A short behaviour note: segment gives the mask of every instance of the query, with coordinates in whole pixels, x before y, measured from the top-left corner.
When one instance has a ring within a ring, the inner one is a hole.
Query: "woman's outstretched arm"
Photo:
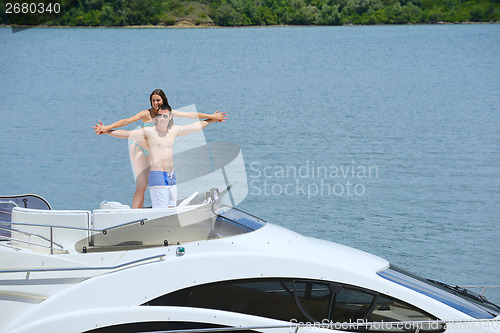
[[[220,112],[220,110],[218,110],[214,113],[213,114],[209,114],[194,112],[181,112],[176,110],[172,110],[172,112],[173,116],[186,118],[195,119],[208,119],[219,122],[225,122],[228,118],[228,114],[225,112]]]
[[[122,119],[112,124],[107,126],[103,125],[101,121],[100,120],[98,125],[97,122],[93,127],[94,130],[97,135],[105,134],[111,130],[117,128],[122,127],[142,119],[143,120],[147,120],[148,114],[149,116],[149,112],[148,110],[144,110],[129,118],[123,119]]]

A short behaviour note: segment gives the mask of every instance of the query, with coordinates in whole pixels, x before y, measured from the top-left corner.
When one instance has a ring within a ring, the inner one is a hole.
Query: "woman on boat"
[[[107,133],[116,128],[122,127],[140,120],[142,120],[141,127],[151,127],[157,124],[152,120],[158,116],[158,111],[162,105],[171,111],[174,117],[181,117],[195,119],[209,119],[218,122],[224,122],[227,118],[227,113],[217,111],[212,114],[208,114],[193,112],[180,112],[172,109],[168,103],[168,100],[164,92],[160,89],[155,89],[150,96],[150,100],[151,108],[139,112],[135,115],[129,118],[120,120],[110,125],[104,126],[101,121],[93,126],[95,133],[99,135]],[[135,141],[131,146],[129,151],[136,178],[136,188],[132,202],[132,208],[143,208],[144,200],[145,191],[148,186],[148,177],[150,169],[149,158],[149,146],[143,142]]]
[[[147,143],[150,148],[148,156],[150,164],[150,171],[148,181],[151,196],[152,208],[162,208],[175,207],[177,199],[177,184],[173,161],[173,148],[176,137],[183,136],[201,130],[215,121],[209,119],[203,120],[182,126],[177,125],[173,125],[172,116],[172,111],[163,105],[159,111],[158,115],[155,119],[156,127],[142,128],[130,131],[122,130],[113,130],[105,134],[119,138],[137,140]]]

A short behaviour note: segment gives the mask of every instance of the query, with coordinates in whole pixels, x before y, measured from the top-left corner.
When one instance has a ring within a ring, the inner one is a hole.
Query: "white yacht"
[[[223,205],[216,189],[202,195],[193,194],[174,209],[131,209],[118,203],[103,203],[97,210],[53,210],[43,198],[35,195],[0,197],[0,226],[0,332],[19,333],[44,332],[239,332],[292,333],[316,331],[337,332],[500,332],[499,322],[500,308],[466,289],[420,278],[390,265],[386,260],[361,251],[331,242],[307,237],[269,223],[235,208]]]

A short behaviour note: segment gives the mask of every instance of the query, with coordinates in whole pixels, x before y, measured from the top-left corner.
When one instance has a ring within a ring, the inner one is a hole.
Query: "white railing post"
[[[50,230],[50,254],[53,254],[54,253],[53,248],[53,228],[51,225]]]

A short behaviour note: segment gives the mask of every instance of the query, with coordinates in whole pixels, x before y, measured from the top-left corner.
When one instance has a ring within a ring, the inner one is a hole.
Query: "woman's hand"
[[[213,120],[219,122],[225,122],[228,118],[228,114],[225,112],[220,112],[220,110],[217,110],[213,115],[212,121]]]
[[[109,126],[105,126],[100,120],[98,125],[97,122],[93,127],[95,133],[98,135],[104,134],[109,132],[110,130],[111,129],[107,127]]]

